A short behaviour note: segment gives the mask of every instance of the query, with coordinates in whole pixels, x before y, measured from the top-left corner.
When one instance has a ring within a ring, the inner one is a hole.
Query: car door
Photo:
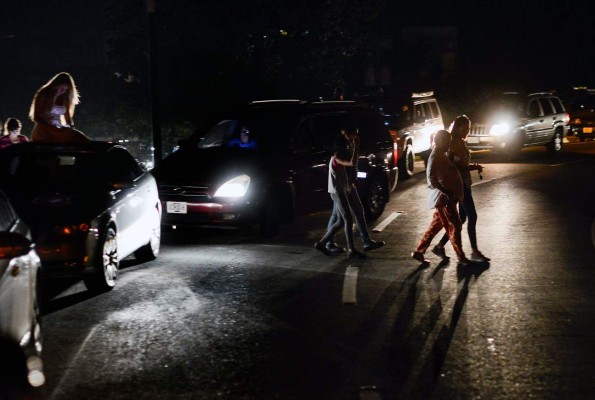
[[[540,104],[543,111],[542,122],[541,124],[542,126],[537,139],[536,143],[546,143],[550,141],[553,135],[554,129],[554,125],[556,118],[556,113],[554,108],[547,96],[538,100]]]
[[[0,258],[0,331],[20,341],[29,329],[31,324],[30,303],[31,296],[30,289],[29,268],[26,260],[26,256],[14,258]],[[17,216],[4,195],[0,193],[0,231],[14,231],[17,226]],[[0,247],[5,244],[0,243]]]
[[[527,120],[526,120],[524,125],[526,136],[525,143],[530,144],[538,143],[541,135],[544,128],[544,121],[543,112],[537,98],[534,98],[529,100],[526,111]]]
[[[111,214],[116,217],[118,249],[121,259],[127,256],[147,242],[147,233],[144,227],[143,217],[147,215],[146,209],[151,205],[147,204],[146,197],[143,193],[147,191],[146,181],[142,179],[143,171],[129,153],[123,148],[114,147],[107,152],[106,161],[109,182],[112,186],[110,193],[112,199]]]
[[[296,212],[300,214],[314,210],[318,210],[330,204],[330,198],[328,192],[328,165],[330,156],[328,150],[323,149],[321,133],[333,128],[331,121],[310,116],[299,120],[294,131],[289,145],[290,163],[290,180],[293,187]]]

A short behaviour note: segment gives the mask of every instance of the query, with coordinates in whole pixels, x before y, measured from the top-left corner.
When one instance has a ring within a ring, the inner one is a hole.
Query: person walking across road
[[[428,163],[426,175],[429,188],[428,206],[435,209],[430,225],[422,237],[416,249],[411,255],[416,261],[425,262],[424,254],[430,245],[434,237],[444,228],[447,232],[458,258],[459,266],[465,266],[470,264],[462,248],[461,233],[462,226],[457,209],[457,203],[463,200],[464,193],[463,182],[457,167],[450,160],[446,154],[449,148],[451,140],[451,133],[445,130],[439,130],[434,137],[435,144],[428,159]]]
[[[359,157],[358,150],[353,144],[357,136],[359,141],[359,129],[355,126],[352,131],[346,131],[344,128],[341,133],[345,139],[343,148],[338,151],[339,157],[346,159],[354,158],[354,165],[345,167],[348,183],[350,189],[347,194],[349,204],[351,208],[356,225],[364,246],[364,251],[370,251],[381,247],[385,245],[385,241],[376,241],[372,239],[367,226],[364,209],[356,187],[357,175],[357,161]],[[340,213],[335,203],[331,216],[329,220],[327,229],[329,230],[336,222],[341,220]],[[332,236],[326,245],[327,249],[332,253],[341,253],[345,250],[336,244]]]
[[[326,234],[313,246],[320,251],[327,255],[332,255],[333,253],[327,249],[326,245],[343,226],[344,229],[347,248],[349,258],[365,258],[364,254],[355,249],[353,235],[353,220],[351,207],[349,201],[350,192],[352,188],[348,180],[345,167],[351,167],[355,165],[359,146],[359,136],[350,133],[355,131],[355,127],[347,126],[341,130],[342,135],[336,139],[336,150],[331,158],[329,163],[328,186],[328,191],[340,216],[332,225],[328,227]],[[338,153],[344,144],[340,142],[345,140],[349,141],[354,149],[349,159],[341,158]]]
[[[459,204],[459,215],[463,225],[467,219],[467,229],[472,251],[471,260],[475,262],[487,262],[491,260],[482,254],[478,249],[476,232],[477,214],[471,190],[472,181],[470,171],[477,170],[480,174],[484,168],[478,164],[470,164],[471,155],[466,143],[466,139],[470,129],[471,122],[467,116],[461,115],[456,118],[451,129],[452,140],[450,145],[449,156],[450,160],[455,164],[459,171],[463,181],[464,196],[462,201]],[[449,238],[448,233],[445,233],[438,244],[432,248],[432,252],[440,257],[444,260],[448,259],[444,247]]]

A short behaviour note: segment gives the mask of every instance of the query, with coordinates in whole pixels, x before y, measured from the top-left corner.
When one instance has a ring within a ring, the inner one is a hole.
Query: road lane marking
[[[395,219],[400,215],[403,213],[401,212],[393,212],[386,218],[374,228],[373,227],[372,232],[380,232],[384,229]]]
[[[360,269],[356,267],[348,266],[345,273],[345,278],[344,278],[342,295],[343,299],[343,304],[357,304],[357,281],[359,270]]]
[[[471,187],[476,186],[481,184],[490,183],[496,180],[498,178],[492,178],[488,180],[484,180],[477,182],[473,183]]]
[[[555,164],[551,164],[548,166],[553,167],[562,166],[571,164],[584,162],[590,160],[588,159],[577,159],[579,160],[575,160],[562,163]]]

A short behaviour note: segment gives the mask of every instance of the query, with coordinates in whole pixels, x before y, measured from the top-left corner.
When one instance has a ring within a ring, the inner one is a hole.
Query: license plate
[[[480,138],[478,137],[472,136],[468,136],[467,138],[467,142],[470,143],[478,143],[480,142]]]
[[[185,202],[175,202],[167,201],[166,204],[166,209],[167,213],[186,214],[187,212],[187,203]]]
[[[583,127],[583,133],[591,133],[593,132],[593,128],[591,127]]]

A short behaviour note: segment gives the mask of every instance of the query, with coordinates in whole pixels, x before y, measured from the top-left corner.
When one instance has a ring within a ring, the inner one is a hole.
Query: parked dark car
[[[131,254],[144,261],[154,259],[159,253],[161,209],[155,180],[149,172],[145,172],[125,148],[107,142],[95,142],[79,145],[51,145],[30,142],[11,146],[0,151],[0,184],[10,198],[17,211],[32,229],[32,236],[46,274],[82,274],[87,288],[98,291],[111,289],[115,284],[120,261]]]
[[[509,159],[515,158],[524,147],[537,146],[545,146],[550,154],[554,155],[562,151],[563,139],[568,131],[569,116],[559,97],[547,92],[525,95],[515,92],[507,92],[490,99],[482,104],[470,114],[472,125],[467,141],[468,147],[473,150],[489,149],[504,156]]]
[[[390,189],[397,178],[396,148],[379,114],[350,102],[311,102],[296,100],[254,102],[219,119],[208,129],[202,130],[181,143],[179,150],[167,157],[152,171],[157,180],[163,209],[163,224],[168,225],[209,225],[214,226],[259,224],[263,235],[268,236],[277,235],[281,223],[291,222],[294,216],[330,208],[332,204],[328,191],[328,165],[332,152],[334,139],[338,136],[342,125],[350,120],[360,128],[361,144],[357,183],[367,217],[371,220],[380,216],[390,197]],[[254,145],[239,146],[241,135],[245,135],[247,130]]]
[[[416,154],[426,161],[431,149],[432,137],[439,130],[444,129],[443,117],[437,100],[433,91],[427,92],[416,92],[405,95],[390,95],[386,94],[361,96],[358,101],[373,109],[378,110],[383,116],[385,123],[398,146],[398,165],[401,178],[408,178],[413,175]]]
[[[570,116],[570,131],[568,134],[578,137],[580,142],[583,142],[587,139],[595,139],[595,89],[589,89],[585,87],[577,87],[565,98]]]
[[[0,190],[0,336],[12,341],[20,346],[24,358],[30,360],[27,364],[28,370],[29,384],[40,387],[44,382],[43,367],[40,359],[42,351],[42,337],[40,303],[41,299],[40,291],[41,285],[41,264],[40,259],[31,240],[31,232],[27,224],[20,218],[3,192]],[[3,365],[5,371],[19,367],[14,365]],[[0,351],[0,359],[4,360],[6,355]],[[0,399],[3,393],[0,389]]]

